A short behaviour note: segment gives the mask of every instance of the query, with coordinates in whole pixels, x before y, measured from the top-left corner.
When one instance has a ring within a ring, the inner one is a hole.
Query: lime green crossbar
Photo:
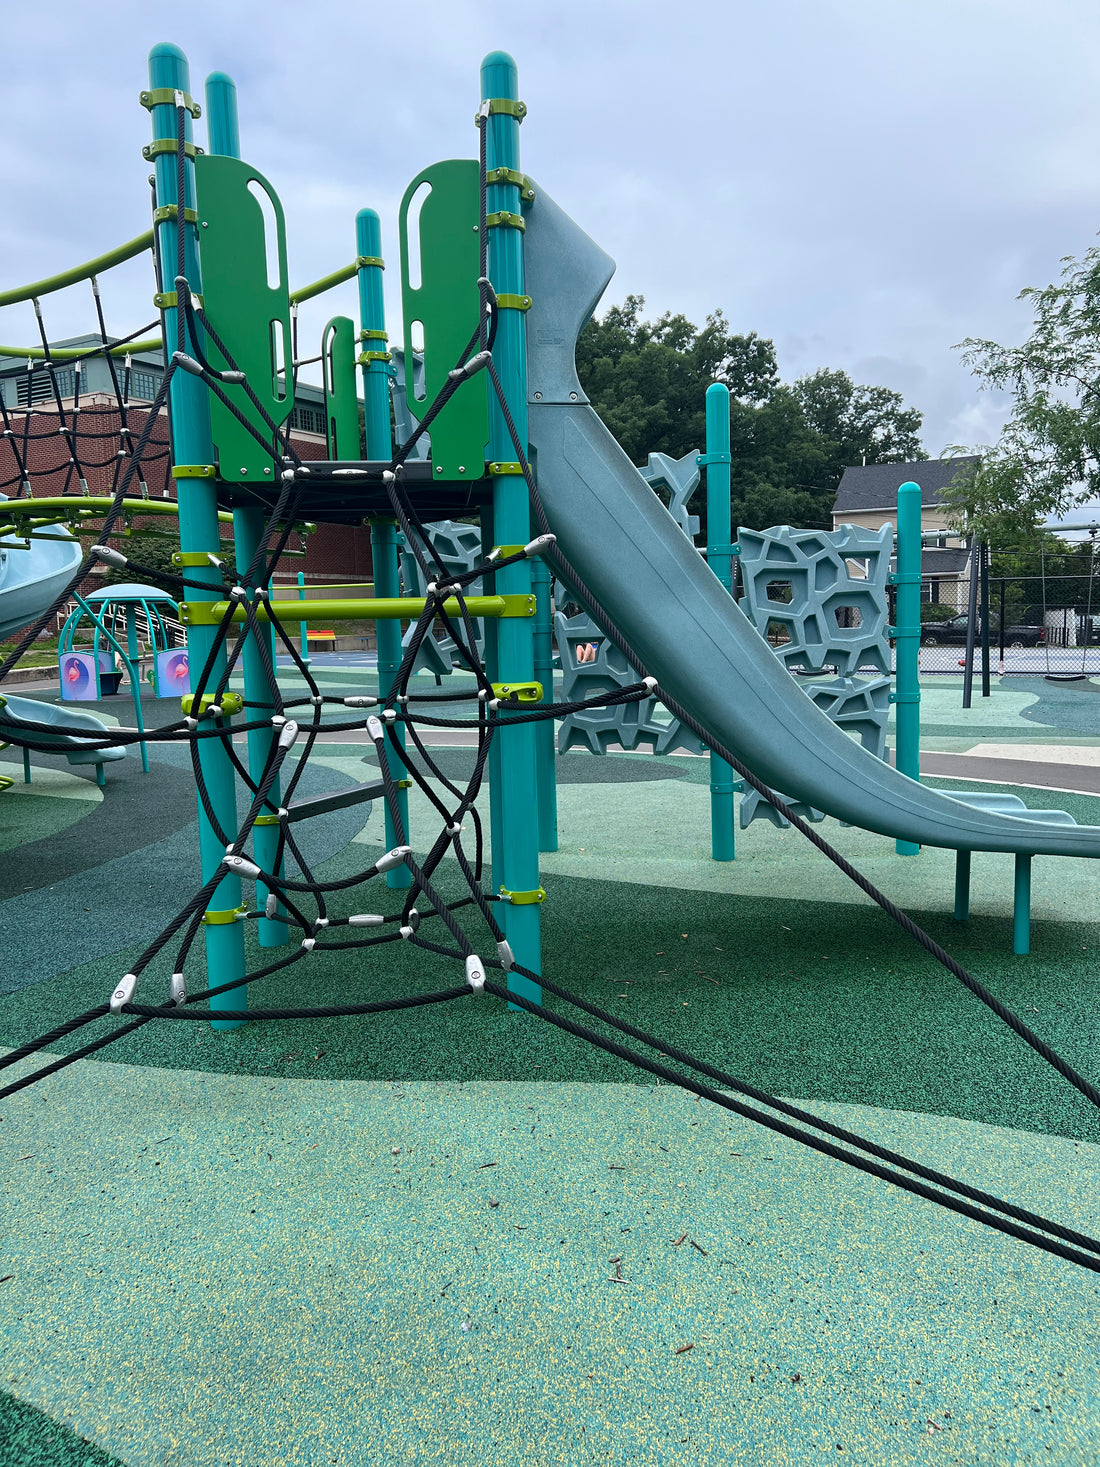
[[[50,277],[0,293],[0,307],[20,303],[63,289],[70,285],[90,278],[147,250],[151,250],[153,245],[153,231],[149,231],[91,260]]]
[[[273,618],[281,623],[361,619],[366,620],[417,620],[426,606],[426,598],[404,597],[396,598],[330,600],[273,600],[267,605],[259,602],[256,607],[258,618],[264,622]],[[465,598],[465,606],[472,617],[504,618],[531,617],[535,611],[535,596],[520,595],[472,596]],[[221,601],[192,601],[179,603],[180,620],[187,625],[217,625],[226,616],[230,602]],[[458,601],[452,598],[443,603],[445,612],[452,617],[460,614]],[[236,606],[232,620],[239,623],[245,619],[244,607]]]

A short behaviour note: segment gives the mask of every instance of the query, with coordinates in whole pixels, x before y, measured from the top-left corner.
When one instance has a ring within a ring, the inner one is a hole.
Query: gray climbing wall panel
[[[764,531],[739,530],[741,576],[745,593],[740,606],[790,670],[820,675],[801,683],[806,694],[836,723],[851,733],[867,750],[884,759],[890,700],[890,652],[887,636],[887,577],[894,540],[891,525],[875,531],[844,525],[834,532],[797,530],[783,525]],[[753,790],[743,796],[739,812],[742,829],[760,817],[782,827],[789,823]],[[788,802],[803,819],[823,820],[821,812],[796,802]],[[879,676],[857,677],[860,670],[878,672]]]
[[[426,527],[436,553],[449,575],[466,574],[482,561],[480,527],[450,520],[430,524]],[[465,669],[466,663],[457,656],[455,644],[449,636],[437,637],[431,635],[423,640],[414,665],[414,672],[424,670],[439,676],[448,675],[455,667]],[[426,581],[411,551],[405,546],[400,557],[402,577],[407,594],[422,596],[426,594]],[[484,652],[484,635],[481,619],[475,619],[474,624],[479,656]],[[467,595],[482,595],[482,583],[479,578],[467,587]],[[405,645],[413,631],[411,626],[402,640]]]

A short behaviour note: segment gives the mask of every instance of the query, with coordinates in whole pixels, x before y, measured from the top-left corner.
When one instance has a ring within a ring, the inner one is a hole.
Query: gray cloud
[[[925,412],[927,449],[994,433],[1002,409],[977,388],[950,347],[969,334],[1018,340],[1028,323],[1016,291],[1054,278],[1062,255],[1087,249],[1099,224],[1100,160],[1093,142],[1100,129],[1100,14],[1072,0],[830,0],[665,4],[650,0],[423,1],[417,6],[195,0],[179,17],[127,0],[102,8],[55,0],[48,28],[29,10],[6,13],[7,123],[0,159],[0,282],[9,285],[49,273],[147,228],[147,116],[137,104],[151,44],[171,38],[189,53],[196,96],[208,71],[226,69],[238,82],[244,154],[272,179],[287,209],[292,280],[322,276],[354,254],[353,212],[367,203],[383,214],[386,253],[396,262],[395,213],[404,185],[428,161],[473,152],[480,56],[497,45],[515,55],[530,113],[522,133],[525,166],[619,262],[609,299],[644,293],[650,313],[680,309],[696,320],[720,306],[736,327],[775,337],[785,376],[829,365],[896,387]],[[113,328],[130,329],[151,318],[148,272],[138,262],[105,281]],[[87,294],[73,289],[50,304],[47,321],[57,336],[88,328]],[[355,292],[349,287],[302,313],[302,330],[316,336],[328,313],[355,313]],[[30,312],[9,308],[0,320],[0,340],[34,340]],[[396,269],[386,277],[397,335]]]

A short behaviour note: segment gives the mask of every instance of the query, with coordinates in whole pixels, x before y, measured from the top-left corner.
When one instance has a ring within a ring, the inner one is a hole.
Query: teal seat
[[[0,697],[0,738],[24,731],[28,737],[65,755],[71,765],[96,765],[96,783],[101,786],[105,783],[103,764],[125,758],[127,751],[123,746],[89,748],[79,735],[102,737],[110,732],[109,727],[93,715],[38,700],[5,695]],[[27,725],[37,724],[51,724],[57,732],[27,731]],[[26,781],[30,782],[29,751],[24,751],[24,773]]]

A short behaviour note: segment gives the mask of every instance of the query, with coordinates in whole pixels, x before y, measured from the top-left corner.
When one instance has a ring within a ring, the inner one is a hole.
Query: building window
[[[136,368],[130,372],[129,397],[147,401],[151,401],[155,398],[160,382],[160,374]]]
[[[325,412],[323,408],[304,405],[299,405],[293,409],[289,420],[291,428],[324,436],[326,432]]]
[[[17,405],[23,407],[54,401],[54,387],[51,381],[51,373],[45,368],[36,368],[32,373],[21,373],[17,379]],[[54,370],[52,375],[59,395],[63,398],[73,396],[75,388],[75,377],[73,368],[62,368]]]

